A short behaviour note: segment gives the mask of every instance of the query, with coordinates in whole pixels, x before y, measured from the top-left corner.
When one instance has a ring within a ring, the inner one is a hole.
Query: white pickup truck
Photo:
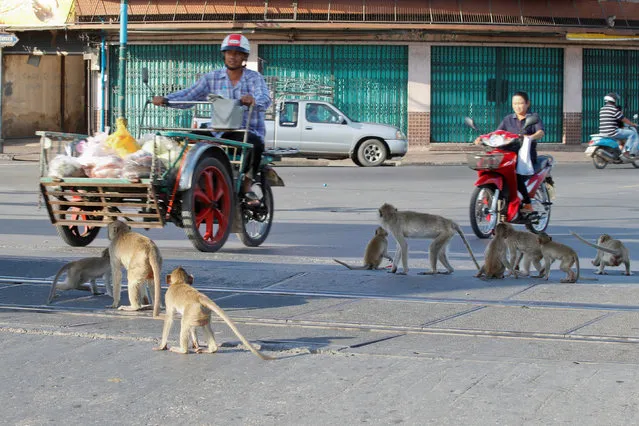
[[[405,156],[408,149],[408,141],[406,136],[398,127],[382,124],[357,122],[351,119],[330,102],[311,100],[285,100],[276,105],[274,118],[265,120],[266,132],[265,149],[290,149],[295,153],[286,155],[315,159],[350,159],[359,166],[379,166],[387,159]],[[193,127],[201,128],[206,127],[211,118],[194,118]]]
[[[331,103],[322,101],[308,100],[284,100],[277,106],[274,120],[266,120],[266,135],[265,146],[267,150],[276,148],[285,149],[290,148],[299,150],[297,156],[308,158],[344,159],[349,158],[358,166],[378,166],[387,159],[404,156],[408,149],[408,141],[406,135],[398,128],[393,126],[373,123],[363,123],[352,120]]]

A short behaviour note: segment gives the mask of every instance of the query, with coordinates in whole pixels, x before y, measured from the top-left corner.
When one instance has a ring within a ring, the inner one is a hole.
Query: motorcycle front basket
[[[499,168],[502,162],[504,155],[503,153],[493,153],[489,154],[483,153],[473,153],[467,155],[467,161],[468,167],[474,170],[494,170]]]

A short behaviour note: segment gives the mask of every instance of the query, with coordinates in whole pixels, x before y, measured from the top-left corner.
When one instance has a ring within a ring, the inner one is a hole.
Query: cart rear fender
[[[217,146],[200,142],[191,147],[188,152],[182,170],[179,183],[179,191],[184,191],[190,189],[193,174],[197,165],[202,158],[211,157],[219,159],[225,166],[232,182],[233,176],[230,160],[224,150]]]

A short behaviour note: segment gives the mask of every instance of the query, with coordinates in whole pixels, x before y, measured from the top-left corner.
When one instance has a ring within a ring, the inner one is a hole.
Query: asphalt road
[[[380,271],[349,271],[331,261],[335,257],[357,264],[376,225],[376,209],[385,201],[397,207],[445,215],[460,223],[480,260],[487,241],[474,237],[468,223],[468,206],[475,176],[472,170],[459,166],[357,168],[353,167],[278,167],[287,187],[274,189],[276,212],[271,234],[262,248],[245,248],[233,235],[219,253],[196,253],[181,230],[173,226],[147,232],[161,247],[166,272],[180,263],[196,276],[196,286],[213,298],[228,312],[248,338],[279,359],[265,363],[241,348],[228,328],[218,321],[214,326],[223,346],[218,354],[185,356],[151,351],[161,334],[161,325],[146,312],[129,314],[105,309],[111,298],[70,291],[61,295],[52,306],[43,306],[51,276],[67,260],[96,254],[108,244],[103,233],[89,248],[66,247],[37,205],[37,166],[32,163],[0,163],[0,276],[38,277],[44,282],[0,282],[0,354],[4,368],[0,370],[0,412],[6,424],[182,424],[356,424],[496,424],[634,424],[638,409],[637,348],[639,341],[639,307],[636,276],[624,277],[616,267],[609,276],[576,284],[560,284],[561,273],[554,268],[549,282],[531,279],[484,281],[473,278],[474,267],[459,237],[452,240],[449,257],[456,270],[452,276],[423,277],[416,274],[426,268],[428,241],[410,241],[410,275],[396,276]],[[590,164],[559,164],[554,172],[557,194],[548,233],[579,251],[583,275],[592,278],[594,251],[568,235],[571,229],[592,240],[603,231],[625,241],[632,253],[639,253],[636,219],[637,171],[629,166],[595,171]]]

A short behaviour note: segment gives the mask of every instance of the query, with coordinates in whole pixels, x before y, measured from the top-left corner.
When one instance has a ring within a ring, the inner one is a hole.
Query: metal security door
[[[278,85],[280,94],[285,98],[312,99],[331,101],[352,119],[394,125],[406,131],[407,127],[407,108],[408,48],[404,46],[393,46],[355,45],[351,46],[315,45],[259,45],[259,54],[263,74],[271,85]]]
[[[141,71],[146,66],[149,70],[149,85],[156,95],[165,95],[191,86],[204,74],[224,65],[219,49],[219,43],[209,45],[131,45],[127,46],[126,99],[126,112],[125,116],[128,120],[128,129],[132,135],[136,136],[145,101],[151,94],[142,82]],[[194,111],[169,108],[160,108],[149,105],[146,111],[145,126],[190,127]],[[114,123],[119,114],[118,95],[118,49],[112,47],[109,51],[109,88],[110,122]]]
[[[621,106],[625,116],[632,120],[632,115],[639,112],[639,101],[638,97],[639,89],[639,51],[629,50],[584,49],[583,54],[582,134],[585,143],[591,134],[598,133],[599,123],[599,110],[604,104],[603,97],[610,92],[617,92],[621,98]]]
[[[512,93],[523,90],[529,94],[531,101],[531,111],[539,113],[546,129],[546,135],[541,142],[560,142],[562,138],[563,70],[563,50],[554,48],[447,46],[434,46],[431,51],[431,96],[432,100],[431,115],[431,142],[470,142],[478,135],[463,124],[463,117],[468,116],[473,118],[480,129],[485,132],[494,130],[508,113],[512,113],[511,104]]]

